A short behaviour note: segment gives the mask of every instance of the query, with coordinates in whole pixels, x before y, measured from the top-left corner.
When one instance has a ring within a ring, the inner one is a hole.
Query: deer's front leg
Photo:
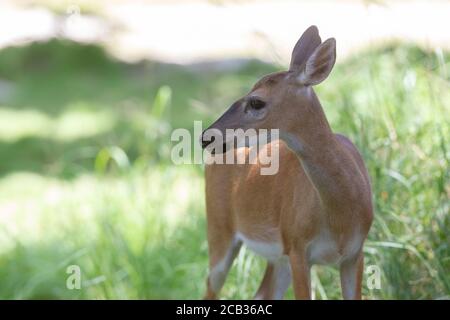
[[[295,250],[289,254],[290,264],[292,273],[294,294],[296,299],[305,300],[311,299],[310,288],[310,266],[308,261],[306,257],[306,251],[302,249],[303,250]]]
[[[261,300],[265,300],[270,299],[271,285],[273,277],[274,270],[274,266],[272,262],[267,262],[267,264],[263,279],[257,292],[254,298],[254,299]]]
[[[264,276],[264,277],[255,297],[255,299],[270,300],[279,300],[283,299],[285,293],[289,286],[291,282],[291,272],[289,263],[290,262],[283,258],[279,260],[272,262],[268,262]]]
[[[227,275],[234,260],[238,253],[242,243],[231,234],[215,234],[213,238],[209,234],[208,238],[210,267],[209,268],[209,274],[207,280],[207,290],[204,299],[217,299],[217,296],[220,290],[223,286]]]
[[[364,256],[362,250],[353,258],[346,260],[341,263],[340,270],[341,285],[343,298],[346,300],[361,300],[361,290],[363,273],[364,263]]]

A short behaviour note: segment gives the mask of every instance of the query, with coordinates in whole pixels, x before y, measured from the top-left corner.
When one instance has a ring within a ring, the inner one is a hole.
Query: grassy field
[[[170,160],[170,134],[172,129],[180,127],[192,129],[194,120],[212,121],[233,101],[248,90],[259,77],[280,67],[251,61],[235,71],[221,71],[148,62],[125,64],[110,57],[99,47],[54,40],[49,42],[1,50],[0,58],[0,299],[37,298],[54,299],[64,298],[109,299],[201,298],[204,290],[207,271],[207,248],[205,228],[202,166],[196,165],[174,166]],[[449,170],[450,152],[450,80],[449,53],[428,52],[407,44],[393,44],[382,48],[370,48],[338,64],[330,77],[317,91],[334,130],[346,134],[357,144],[367,163],[373,183],[376,217],[365,247],[366,265],[377,265],[382,273],[381,290],[369,290],[364,281],[363,294],[367,299],[437,299],[450,298],[450,174]],[[262,277],[263,261],[244,249],[237,259],[222,293],[222,298],[251,298]],[[314,267],[313,272],[313,292],[317,299],[341,298],[337,270],[327,267]],[[79,265],[83,283],[80,290],[68,290],[66,268],[71,265]],[[294,297],[290,288],[287,298]]]

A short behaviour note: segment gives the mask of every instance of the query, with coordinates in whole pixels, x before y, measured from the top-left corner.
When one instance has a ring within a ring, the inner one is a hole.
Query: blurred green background
[[[125,62],[111,56],[101,44],[89,44],[58,38],[0,49],[0,299],[145,299],[202,298],[208,266],[205,225],[203,168],[199,165],[174,166],[170,159],[172,129],[182,127],[192,130],[194,120],[203,120],[206,125],[215,119],[236,99],[249,90],[260,76],[287,67],[251,59],[235,68],[202,68],[144,60],[137,62]],[[364,297],[370,299],[450,299],[450,175],[449,171],[450,151],[450,53],[440,50],[427,50],[411,43],[391,42],[360,50],[339,61],[329,79],[316,89],[333,129],[349,136],[363,154],[371,176],[374,190],[375,220],[365,246],[366,265],[379,265],[381,272],[381,290],[370,290],[363,285]],[[222,298],[252,298],[262,278],[263,260],[244,249],[238,257],[221,294]],[[317,299],[337,299],[341,297],[338,272],[330,267],[313,267],[313,292]],[[77,264],[82,270],[82,287],[79,291],[66,289],[66,267]],[[291,288],[286,298],[293,298]]]

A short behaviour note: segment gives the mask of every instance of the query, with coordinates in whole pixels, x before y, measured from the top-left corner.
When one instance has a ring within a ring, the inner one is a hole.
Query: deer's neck
[[[345,172],[349,172],[343,166],[347,156],[332,131],[317,97],[311,89],[310,93],[312,102],[307,111],[309,114],[302,114],[303,119],[307,119],[307,121],[302,121],[302,126],[297,126],[286,132],[280,132],[281,137],[287,144],[290,149],[295,152],[301,163],[309,179],[312,183],[318,193],[323,204],[332,207],[340,203],[345,196],[342,194],[348,192],[347,188],[352,188],[350,179]]]

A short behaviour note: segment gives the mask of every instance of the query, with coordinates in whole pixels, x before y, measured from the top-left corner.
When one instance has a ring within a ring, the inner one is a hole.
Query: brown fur
[[[325,263],[338,259],[340,267],[344,298],[361,298],[362,260],[362,243],[366,237],[372,221],[372,198],[369,177],[362,158],[354,145],[345,136],[333,134],[317,97],[307,84],[320,82],[331,70],[335,56],[328,57],[335,43],[321,45],[316,30],[310,28],[302,38],[313,42],[298,54],[308,57],[298,57],[294,49],[291,70],[272,74],[260,79],[249,94],[238,101],[233,112],[227,113],[211,126],[224,132],[226,128],[267,128],[278,128],[290,136],[265,145],[267,149],[279,148],[280,166],[276,175],[260,175],[261,164],[223,165],[217,164],[207,165],[205,169],[209,253],[211,270],[221,261],[233,245],[234,237],[238,232],[250,239],[269,243],[278,242],[282,244],[284,254],[289,257],[296,299],[306,299],[310,297],[310,288],[311,246],[324,229],[336,245],[336,252],[323,252],[321,259]],[[267,102],[263,115],[255,120],[245,114],[245,102],[248,97],[255,95]],[[273,266],[270,262],[259,291],[264,298],[272,298]],[[310,61],[311,73],[304,84],[298,82],[299,74],[305,71],[306,59],[315,53],[318,59]],[[218,292],[214,292],[208,280],[207,298],[215,298]],[[236,256],[240,246],[238,242],[231,255]],[[360,245],[355,239],[361,238]],[[346,281],[351,284],[349,289]]]

